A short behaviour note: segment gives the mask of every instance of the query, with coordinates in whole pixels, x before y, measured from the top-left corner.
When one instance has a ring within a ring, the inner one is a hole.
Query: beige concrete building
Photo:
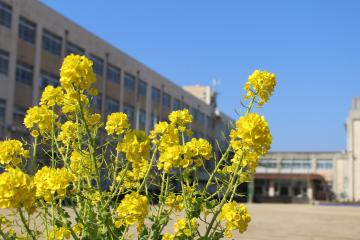
[[[347,148],[345,152],[271,152],[261,159],[258,166],[253,185],[250,185],[250,191],[254,201],[263,202],[305,202],[315,200],[331,200],[335,199],[341,201],[360,201],[360,98],[354,98],[351,109],[346,122]]]
[[[127,113],[134,128],[149,131],[157,121],[166,119],[171,110],[189,108],[194,118],[192,128],[196,137],[205,137],[211,141],[222,131],[226,129],[227,123],[231,119],[217,110],[215,94],[209,87],[207,94],[208,101],[204,101],[197,93],[197,88],[202,89],[200,86],[189,89],[180,87],[138,61],[94,35],[78,25],[36,0],[0,0],[0,133],[1,137],[23,137],[28,133],[24,130],[22,122],[27,108],[38,103],[41,91],[47,84],[58,85],[59,71],[63,58],[69,53],[86,54],[94,63],[94,70],[98,76],[96,86],[100,92],[99,96],[92,102],[93,108],[104,116],[112,112],[121,111]]]

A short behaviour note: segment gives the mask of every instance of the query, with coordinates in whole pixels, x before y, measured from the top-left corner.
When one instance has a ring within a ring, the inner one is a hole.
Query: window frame
[[[120,84],[121,80],[121,69],[112,64],[108,63],[107,66],[106,76],[106,80],[114,83]],[[116,76],[116,79],[110,78],[108,77],[110,76],[114,76],[112,75]]]
[[[124,75],[124,89],[128,90],[129,91],[135,91],[136,77],[133,75],[127,72],[125,72]]]
[[[16,66],[16,68],[15,81],[29,86],[33,86],[34,70],[33,66],[28,64],[21,61],[17,61]],[[25,81],[21,79],[18,78],[19,74],[20,74],[20,70],[25,71],[31,72],[31,81]]]
[[[157,88],[154,86],[152,86],[151,91],[151,100],[154,102],[160,103],[161,101],[161,90]]]
[[[101,58],[93,54],[90,54],[89,56],[91,61],[93,62],[93,70],[96,75],[102,77],[104,73],[104,60]]]
[[[62,37],[59,36],[46,29],[43,29],[42,38],[42,49],[53,54],[57,56],[61,56],[62,54]]]
[[[33,22],[21,16],[20,15],[19,21],[18,38],[23,40],[29,43],[34,44],[35,44],[36,40],[36,23]]]
[[[1,1],[0,2],[0,25],[2,25],[10,29],[12,24],[12,6],[5,3]]]
[[[9,59],[10,57],[8,52],[1,50],[0,51],[0,63],[1,63],[5,63],[3,65],[1,64],[0,65],[0,74],[8,75],[9,73]],[[2,67],[1,66],[5,66],[4,67],[4,71],[2,71]]]

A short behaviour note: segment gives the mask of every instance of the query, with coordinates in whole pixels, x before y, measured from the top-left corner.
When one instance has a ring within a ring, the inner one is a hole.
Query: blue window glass
[[[176,98],[174,98],[173,101],[173,108],[174,110],[178,110],[182,109],[182,104],[180,100]]]
[[[139,124],[141,129],[145,129],[146,121],[146,111],[144,110],[140,110],[139,115]]]
[[[169,94],[165,93],[163,93],[162,100],[162,105],[165,107],[170,108],[171,106],[171,96]]]
[[[3,51],[0,50],[0,73],[3,74],[7,75],[8,74],[9,62],[9,54],[7,52]]]
[[[108,80],[115,83],[120,83],[120,69],[110,64],[108,64],[107,71],[107,80]]]
[[[147,83],[145,81],[141,80],[139,80],[138,88],[138,92],[139,96],[141,96],[146,97],[147,93]]]
[[[152,87],[152,91],[151,96],[153,101],[156,102],[160,103],[161,95],[161,93],[159,89],[155,87]]]
[[[92,97],[91,106],[93,108],[98,109],[96,110],[101,110],[102,106],[102,96],[103,95],[99,94],[96,96]],[[108,108],[117,108],[115,107],[109,106],[111,107]],[[111,103],[109,104],[111,105]]]
[[[55,55],[60,56],[61,56],[62,46],[62,38],[46,30],[43,31],[42,41],[42,45],[43,49]]]
[[[124,78],[124,83],[125,89],[132,91],[136,90],[135,89],[135,76],[131,75],[132,74],[125,73]]]
[[[36,24],[22,17],[20,17],[19,24],[19,31],[18,29],[19,38],[30,43],[35,43],[36,29]]]
[[[41,84],[40,88],[43,89],[47,86],[50,85],[57,87],[59,84],[59,77],[52,74],[48,73],[42,71],[41,74]]]
[[[128,104],[124,104],[124,113],[127,114],[128,118],[130,123],[133,123],[135,118],[135,113],[134,106]]]
[[[333,167],[333,161],[330,159],[317,159],[316,164],[316,168],[319,169],[332,169]]]
[[[0,24],[9,28],[11,28],[12,8],[10,5],[0,2]]]
[[[90,58],[93,62],[93,69],[95,73],[99,76],[102,76],[103,74],[103,69],[104,61],[100,58],[93,55],[90,55]]]
[[[0,122],[4,123],[5,121],[6,105],[6,100],[2,99],[0,99]]]
[[[114,112],[118,112],[119,110],[119,102],[117,100],[110,98],[106,98],[106,115],[108,115]]]
[[[22,62],[18,61],[17,63],[16,70],[16,81],[27,85],[32,86],[33,78],[33,68],[32,66]]]
[[[85,50],[82,48],[72,43],[68,42],[66,44],[66,55],[68,55],[72,53],[72,54],[81,55],[85,55]]]

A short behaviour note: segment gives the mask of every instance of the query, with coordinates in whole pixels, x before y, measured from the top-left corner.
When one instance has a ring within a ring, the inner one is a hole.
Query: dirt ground
[[[244,234],[234,233],[234,239],[253,240],[360,240],[360,207],[323,206],[290,204],[247,204],[252,219],[247,230]],[[164,231],[171,232],[173,224],[176,220],[173,220]],[[0,210],[0,213],[9,213],[4,211]]]

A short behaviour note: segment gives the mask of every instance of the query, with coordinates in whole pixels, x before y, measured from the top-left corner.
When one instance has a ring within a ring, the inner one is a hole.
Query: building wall
[[[24,111],[31,106],[38,103],[41,92],[42,76],[50,75],[57,79],[63,58],[68,54],[68,48],[75,45],[91,58],[99,59],[103,62],[102,73],[97,75],[97,81],[95,85],[99,90],[100,94],[98,98],[100,105],[97,110],[104,115],[108,113],[107,106],[111,103],[118,103],[117,111],[124,111],[133,108],[134,114],[133,127],[149,131],[155,121],[165,120],[171,111],[178,108],[189,108],[195,116],[192,127],[196,137],[205,137],[209,134],[207,130],[211,128],[210,123],[215,121],[207,121],[203,119],[216,119],[221,122],[230,119],[224,114],[215,116],[213,107],[167,79],[108,43],[36,0],[0,0],[0,3],[11,7],[11,24],[10,28],[0,24],[0,51],[8,52],[9,58],[8,74],[0,74],[0,101],[4,100],[6,105],[5,118],[2,124],[4,130],[2,135],[7,137],[16,136],[22,127],[22,122],[16,123],[17,116],[15,112]],[[31,86],[15,81],[17,62],[25,63],[33,68],[33,80]],[[35,25],[35,39],[33,43],[24,40],[19,37],[19,27],[20,19],[25,19]],[[48,32],[56,36],[61,42],[61,51],[59,56],[44,48],[44,35]],[[120,81],[116,83],[108,80],[107,70],[110,65],[120,70]],[[131,75],[134,80],[134,90],[129,90],[125,85],[125,75]],[[146,82],[146,96],[142,96],[139,92],[139,85],[141,81]],[[152,93],[153,88],[160,90],[159,101],[153,100]],[[140,121],[145,112],[146,122],[143,127]],[[175,106],[174,101],[180,102],[180,106]],[[167,104],[168,97],[170,95],[170,104]],[[212,138],[214,133],[210,132]]]

